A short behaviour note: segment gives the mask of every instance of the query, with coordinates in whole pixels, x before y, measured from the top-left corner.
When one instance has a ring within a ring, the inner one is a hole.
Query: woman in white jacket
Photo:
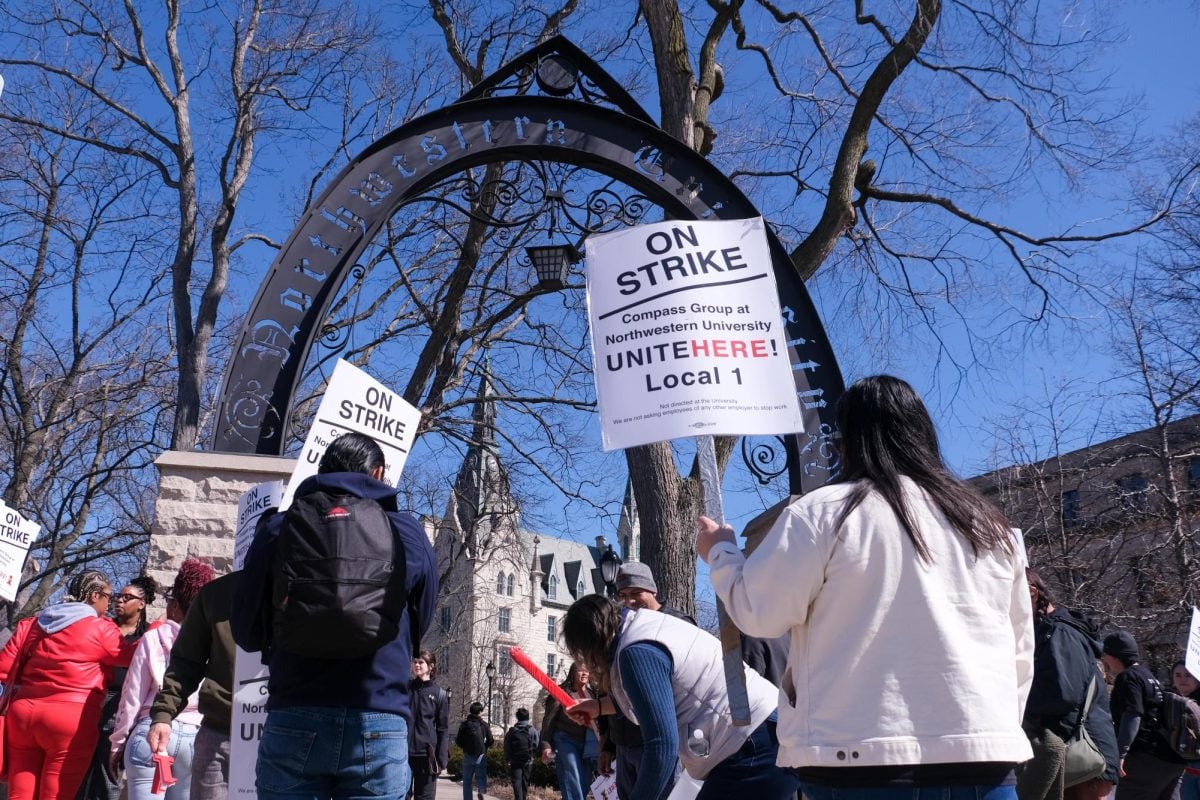
[[[159,690],[180,625],[200,588],[216,576],[212,567],[196,559],[188,559],[181,566],[171,590],[167,592],[167,618],[147,631],[138,643],[125,680],[111,738],[110,770],[114,775],[123,765],[127,773],[130,800],[151,800],[156,797],[151,792],[155,768],[147,736],[150,725],[149,710]],[[198,694],[193,694],[185,708],[172,723],[168,752],[175,760],[171,768],[177,782],[166,791],[165,800],[187,800],[190,788],[190,772],[194,741],[201,719],[197,706]]]
[[[941,458],[934,426],[920,398],[906,382],[889,376],[874,376],[851,385],[839,403],[842,468],[838,480],[792,503],[748,560],[740,552],[731,531],[702,516],[696,548],[710,566],[712,584],[733,620],[748,636],[773,637],[790,631],[791,643],[779,701],[779,765],[797,769],[807,800],[926,796],[998,800],[1015,799],[1015,767],[1032,755],[1020,722],[1032,675],[1033,625],[1023,561],[1005,519],[975,490],[949,473]]]

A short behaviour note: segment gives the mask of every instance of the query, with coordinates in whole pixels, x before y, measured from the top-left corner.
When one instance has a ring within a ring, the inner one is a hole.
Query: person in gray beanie
[[[1161,686],[1150,670],[1140,663],[1140,652],[1135,638],[1127,631],[1117,631],[1104,638],[1101,660],[1114,679],[1110,705],[1120,756],[1120,779],[1116,792],[1116,800],[1170,800],[1186,765],[1154,729],[1151,718],[1162,697]]]

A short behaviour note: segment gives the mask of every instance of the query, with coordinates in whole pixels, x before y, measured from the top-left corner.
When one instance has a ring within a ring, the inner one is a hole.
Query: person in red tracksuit
[[[23,619],[0,655],[0,681],[8,690],[10,674],[16,691],[6,716],[7,762],[10,800],[73,800],[88,769],[99,737],[99,717],[105,694],[106,667],[128,666],[137,644],[124,641],[116,625],[105,616],[112,594],[110,582],[99,571],[86,570],[71,581],[65,601],[43,610],[36,618]],[[24,661],[17,675],[17,661]]]

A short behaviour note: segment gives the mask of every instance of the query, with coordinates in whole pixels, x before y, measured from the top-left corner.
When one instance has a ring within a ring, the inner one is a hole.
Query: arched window
[[[496,590],[497,594],[502,595],[505,593],[505,575],[502,571],[498,573],[496,585]]]
[[[586,593],[586,589],[585,582],[581,580],[577,582],[576,593],[576,598],[578,599],[583,597]]]
[[[510,574],[507,578],[507,595],[511,597],[514,596],[515,586],[515,574]]]
[[[558,583],[557,576],[551,574],[548,585],[547,597],[551,599],[556,599],[557,595],[557,589]]]

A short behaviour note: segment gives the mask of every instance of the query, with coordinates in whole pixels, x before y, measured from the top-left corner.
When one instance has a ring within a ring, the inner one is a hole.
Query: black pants
[[[526,800],[527,793],[532,764],[527,762],[523,765],[509,764],[510,770],[509,772],[514,796],[514,800]]]
[[[1126,777],[1121,778],[1118,784],[1116,795],[1117,800],[1170,800],[1173,796],[1180,777],[1183,773],[1185,764],[1167,762],[1147,752],[1132,749],[1127,755],[1124,762]]]
[[[410,767],[412,771],[412,787],[410,796],[416,800],[435,800],[436,790],[436,773],[432,772],[423,758],[413,758],[410,762]]]

